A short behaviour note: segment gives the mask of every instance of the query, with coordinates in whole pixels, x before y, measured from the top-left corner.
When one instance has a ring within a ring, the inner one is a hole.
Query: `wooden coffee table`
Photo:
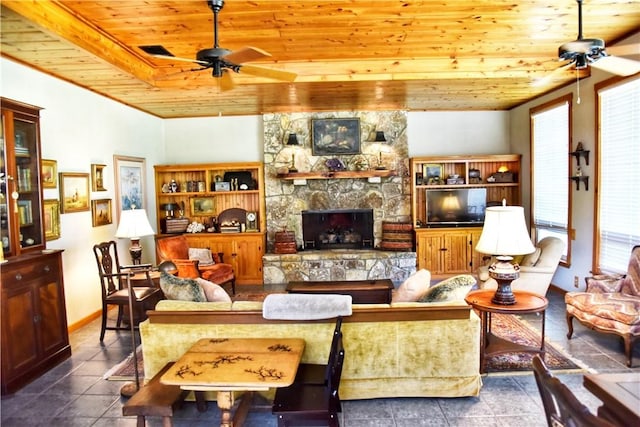
[[[585,374],[583,380],[584,387],[595,395],[603,404],[598,409],[598,415],[618,425],[623,425],[634,426],[640,425],[640,376],[636,373],[615,373],[611,374]]]
[[[289,283],[286,289],[288,293],[323,294],[332,294],[351,295],[353,304],[371,304],[380,303],[387,304],[391,303],[392,290],[394,289],[393,282],[389,279],[383,279],[379,280],[338,281],[293,281]]]

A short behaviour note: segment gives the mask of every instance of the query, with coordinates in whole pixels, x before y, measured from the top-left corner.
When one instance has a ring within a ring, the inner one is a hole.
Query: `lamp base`
[[[510,262],[513,258],[509,256],[497,256],[498,261],[489,267],[489,276],[497,282],[498,286],[492,299],[492,303],[500,305],[512,305],[516,303],[516,300],[511,287],[511,282],[519,277],[519,265]]]
[[[139,243],[139,239],[131,239],[131,241],[132,245],[130,246],[129,250],[133,265],[137,265],[141,264],[142,252],[142,247]]]

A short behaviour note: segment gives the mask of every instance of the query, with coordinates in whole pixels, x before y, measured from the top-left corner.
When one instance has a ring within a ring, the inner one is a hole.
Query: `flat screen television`
[[[486,188],[471,188],[467,189],[440,189],[426,190],[426,198],[427,226],[453,226],[457,225],[464,226],[482,226],[484,221],[486,205]]]

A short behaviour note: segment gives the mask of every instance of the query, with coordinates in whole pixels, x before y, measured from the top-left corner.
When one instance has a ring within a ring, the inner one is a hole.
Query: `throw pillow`
[[[422,302],[439,302],[448,301],[463,300],[472,287],[476,284],[476,279],[470,275],[457,275],[444,280],[429,288],[425,295],[419,300]]]
[[[160,282],[160,286],[166,298],[170,300],[178,300],[199,302],[203,302],[207,301],[205,293],[196,280],[188,278],[180,278],[161,271]]]
[[[424,294],[429,290],[431,277],[429,270],[421,269],[413,274],[403,282],[393,294],[392,299],[392,303],[397,302],[414,302],[420,300]]]
[[[527,267],[535,266],[539,259],[541,254],[541,248],[537,247],[533,253],[527,255],[523,258],[521,263],[518,264],[521,266],[529,266]]]
[[[196,278],[195,281],[200,285],[204,292],[207,301],[212,302],[230,302],[232,301],[230,297],[224,289],[220,286],[212,282],[206,280],[202,278]]]
[[[195,260],[199,261],[198,266],[207,266],[215,264],[210,250],[205,248],[189,248],[188,250],[189,260]]]

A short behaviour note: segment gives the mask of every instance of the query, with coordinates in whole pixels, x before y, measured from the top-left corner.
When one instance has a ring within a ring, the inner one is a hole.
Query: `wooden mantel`
[[[383,178],[386,177],[396,176],[397,174],[395,170],[389,170],[385,169],[383,170],[349,171],[327,171],[305,172],[294,172],[277,174],[278,179],[292,180],[307,179],[363,179],[377,177]]]

